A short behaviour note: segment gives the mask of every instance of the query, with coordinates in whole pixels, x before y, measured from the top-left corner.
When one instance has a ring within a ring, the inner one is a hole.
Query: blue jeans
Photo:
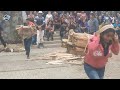
[[[35,45],[37,40],[37,35],[34,35],[32,38],[32,44]]]
[[[32,38],[26,39],[28,38],[24,39],[24,46],[26,51],[26,55],[28,55],[29,57],[30,51],[30,47],[32,42]]]
[[[87,75],[90,79],[103,79],[105,70],[105,66],[104,68],[97,69],[91,66],[86,63],[84,63],[84,69]]]

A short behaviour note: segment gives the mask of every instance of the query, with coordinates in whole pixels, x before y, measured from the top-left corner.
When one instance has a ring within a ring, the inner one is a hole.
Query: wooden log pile
[[[72,54],[67,53],[64,51],[62,52],[55,52],[43,55],[44,56],[40,56],[36,58],[31,59],[34,60],[50,60],[45,64],[64,64],[68,63],[71,64],[75,64],[82,65],[84,61],[83,58],[84,57],[79,57]]]
[[[71,29],[69,32],[69,34],[68,39],[63,39],[62,42],[62,47],[68,48],[67,49],[67,53],[73,54],[76,55],[84,56],[85,52],[87,48],[87,43],[88,45],[89,40],[92,36],[92,35],[85,33],[76,33]]]

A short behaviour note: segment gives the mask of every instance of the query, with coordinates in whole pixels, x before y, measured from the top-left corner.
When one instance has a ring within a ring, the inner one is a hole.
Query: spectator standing
[[[117,19],[116,21],[113,25],[116,30],[117,35],[118,33],[119,43],[120,41],[120,23]]]
[[[112,23],[111,20],[110,16],[108,12],[107,11],[104,17],[104,20],[105,24],[109,24]]]
[[[46,32],[47,36],[47,40],[48,42],[51,37],[52,42],[54,40],[53,37],[54,31],[54,27],[52,19],[51,21],[50,19],[46,25]]]
[[[43,12],[41,11],[39,11],[38,14],[39,15],[35,17],[35,20],[37,28],[37,44],[38,48],[43,48],[44,47],[43,43],[44,39],[43,40],[44,36],[44,32],[45,28],[44,17],[42,16]]]
[[[54,12],[53,15],[53,21],[54,25],[55,29],[54,27],[55,31],[59,29],[60,27],[60,19],[57,12]]]
[[[120,13],[117,13],[117,19],[120,23]]]
[[[89,27],[88,29],[88,25],[87,21],[80,20],[79,25],[80,25],[80,29],[82,33],[86,32],[86,33],[90,32],[88,31]]]
[[[88,25],[90,34],[92,34],[97,31],[98,31],[99,27],[99,25],[98,21],[95,17],[94,13],[91,13],[90,16],[90,20],[88,21]]]
[[[80,16],[80,18],[84,21],[86,21],[87,17],[86,13],[83,11],[81,11]]]
[[[63,23],[62,24],[60,28],[60,33],[61,41],[63,39],[66,33],[67,22],[66,24],[65,22]]]
[[[46,25],[48,21],[51,20],[53,21],[53,14],[52,16],[51,11],[48,11],[48,15],[47,13],[45,20]]]

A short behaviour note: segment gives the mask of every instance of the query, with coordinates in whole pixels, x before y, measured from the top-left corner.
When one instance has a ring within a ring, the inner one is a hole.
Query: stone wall
[[[9,21],[7,21],[3,22],[4,33],[3,36],[5,40],[6,41],[8,42],[6,43],[14,43],[22,41],[20,39],[20,38],[17,34],[16,29],[15,31],[16,25],[20,25],[23,24],[22,15],[22,11],[0,11],[0,20],[2,21],[3,16],[6,14],[10,15],[11,17]]]

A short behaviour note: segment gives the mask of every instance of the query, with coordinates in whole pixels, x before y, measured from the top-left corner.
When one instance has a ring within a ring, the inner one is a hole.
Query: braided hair
[[[110,32],[113,32],[115,35],[115,30],[111,28],[108,29],[104,31],[100,34],[100,43],[102,44],[104,51],[104,56],[108,56],[107,55],[109,52],[109,47],[112,43],[112,40],[111,40],[107,43],[104,41],[103,36],[104,35]]]

